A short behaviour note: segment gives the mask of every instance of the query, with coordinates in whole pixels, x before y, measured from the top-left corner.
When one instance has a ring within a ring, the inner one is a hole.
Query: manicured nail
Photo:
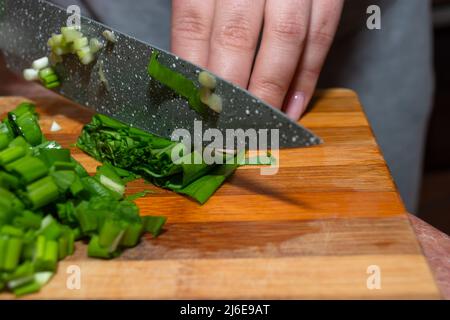
[[[291,97],[287,107],[286,112],[287,116],[297,122],[304,111],[305,107],[305,94],[302,92],[295,92]]]

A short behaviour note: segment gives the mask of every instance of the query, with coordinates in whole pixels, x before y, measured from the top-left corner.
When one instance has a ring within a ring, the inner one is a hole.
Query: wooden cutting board
[[[242,167],[203,207],[189,199],[166,190],[150,187],[155,192],[137,201],[143,215],[155,214],[168,216],[167,231],[156,240],[145,238],[139,246],[124,253],[118,260],[106,261],[86,258],[86,245],[78,243],[75,255],[60,262],[57,276],[40,292],[27,298],[173,298],[177,299],[240,298],[284,299],[315,298],[439,298],[440,295],[408,220],[404,207],[355,93],[348,90],[339,89],[320,92],[310,111],[301,122],[326,140],[323,146],[303,149],[282,150],[279,156],[280,170],[276,176],[262,176],[258,167]],[[49,139],[54,139],[67,148],[74,143],[83,125],[89,121],[92,114],[64,99],[53,96],[32,99],[38,104],[43,129]],[[65,284],[71,275],[68,268],[74,265],[80,268],[81,289],[69,289]],[[90,172],[94,172],[98,163],[75,148],[71,148],[74,155]],[[1,116],[21,102],[23,97],[0,98],[0,112]],[[374,269],[379,276],[381,289],[368,289],[367,282]],[[150,188],[140,180],[129,185],[128,193]],[[54,119],[63,127],[57,134],[48,132]]]

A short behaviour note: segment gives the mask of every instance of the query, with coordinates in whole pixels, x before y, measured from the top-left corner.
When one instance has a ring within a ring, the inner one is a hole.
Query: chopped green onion
[[[34,280],[34,276],[33,275],[29,275],[24,277],[8,281],[8,288],[13,290],[19,287],[27,284],[33,281]]]
[[[41,179],[28,186],[27,187],[27,194],[28,198],[31,202],[34,209],[40,208],[54,201],[59,197],[59,193],[58,188],[54,181],[51,177],[45,177]]]
[[[91,54],[90,49],[87,45],[86,47],[83,47],[77,50],[76,53],[78,57],[80,60],[86,56],[86,55]]]
[[[95,60],[95,55],[90,52],[86,54],[81,58],[81,62],[83,65],[87,65],[91,63]]]
[[[55,161],[53,165],[54,170],[57,171],[63,171],[68,170],[75,171],[76,164],[71,162],[59,161]]]
[[[54,70],[52,69],[54,68],[49,67],[44,69],[43,69],[39,71],[39,75],[40,79],[43,79],[47,77],[55,74]]]
[[[111,220],[112,219],[107,219],[100,230],[98,242],[101,247],[108,248],[110,252],[115,252],[125,232],[126,228],[124,224],[119,221]]]
[[[61,32],[64,38],[64,40],[68,43],[74,42],[76,40],[82,38],[82,33],[77,30],[76,28],[72,27],[62,27],[61,30]]]
[[[6,249],[4,255],[5,253],[0,269],[6,270],[7,271],[11,271],[15,269],[18,265],[21,252],[23,244],[23,240],[18,238],[10,238],[6,240]]]
[[[102,34],[105,38],[108,41],[112,43],[116,43],[117,41],[117,39],[113,32],[109,30],[105,30]]]
[[[211,90],[205,87],[202,87],[200,90],[200,99],[202,103],[207,104],[209,103],[209,100],[212,93],[211,94]]]
[[[6,172],[0,172],[0,187],[10,189],[12,188],[16,189],[19,185],[19,179],[12,175]]]
[[[59,78],[58,77],[56,74],[51,74],[53,75],[50,75],[42,79],[44,84],[44,85],[48,85],[54,82],[57,82]]]
[[[24,211],[21,216],[17,216],[14,220],[14,225],[16,225],[22,228],[26,229],[30,228],[35,229],[39,229],[43,220],[41,216],[30,211]]]
[[[199,75],[198,79],[202,87],[209,88],[207,89],[213,90],[215,89],[217,85],[217,81],[215,77],[210,74],[210,73],[206,71],[203,71],[199,73]]]
[[[78,219],[82,232],[86,234],[95,231],[98,227],[98,223],[97,218],[87,207],[87,205],[79,205],[76,209],[76,215]]]
[[[96,53],[102,49],[103,48],[103,44],[96,38],[91,38],[89,44],[90,50],[92,53]]]
[[[146,217],[142,217],[142,221],[145,232],[146,231],[153,235],[155,237],[159,236],[165,223],[166,223],[167,219],[166,217],[148,216],[144,216]]]
[[[133,247],[137,245],[144,229],[144,227],[142,223],[131,223],[133,224],[129,224],[121,240],[120,245],[124,247]]]
[[[12,139],[11,138],[8,134],[1,132],[0,133],[0,151],[4,149],[8,146]]]
[[[79,50],[85,47],[88,47],[89,43],[89,41],[87,37],[83,37],[81,38],[75,39],[73,43],[73,49],[75,50]]]
[[[38,71],[42,69],[47,68],[49,65],[49,59],[47,57],[43,57],[43,58],[38,59],[34,61],[33,60],[32,67],[33,69]]]
[[[45,148],[40,150],[37,156],[39,158],[46,163],[48,167],[54,166],[57,162],[62,162],[64,163],[71,162],[70,151],[71,150],[65,149],[56,149],[52,148],[52,149]]]
[[[112,255],[108,248],[105,248],[99,245],[99,237],[95,235],[91,239],[88,246],[88,256],[91,257],[101,258],[105,259],[109,259],[113,256]]]
[[[53,275],[53,273],[51,272],[39,272],[34,275],[34,280],[41,286],[45,285],[50,280]]]
[[[29,294],[39,292],[41,288],[41,286],[36,282],[32,282],[28,284],[15,289],[14,291],[13,291],[16,296],[19,297]]]
[[[39,74],[38,70],[32,69],[27,69],[23,70],[23,76],[25,80],[30,81],[34,81],[39,80]]]
[[[211,109],[217,113],[221,113],[223,108],[222,103],[223,105],[222,98],[216,94],[211,94],[208,99],[207,103],[206,103]]]
[[[104,175],[100,175],[99,180],[100,178],[100,183],[101,183],[106,187],[121,196],[123,196],[123,195],[125,191],[125,186],[116,182]]]
[[[15,146],[17,147],[11,147],[7,149],[0,152],[0,165],[4,166],[4,165],[12,162],[17,160],[26,155],[26,149],[20,146]]]
[[[35,267],[37,271],[50,271],[54,272],[56,270],[56,266],[58,259],[59,249],[58,242],[52,240],[48,240],[42,235],[37,238],[36,244],[35,257],[34,256]]]
[[[4,236],[7,236],[21,238],[24,236],[23,232],[21,229],[8,225],[4,225],[0,230],[0,234]]]
[[[37,234],[42,235],[48,240],[56,240],[60,237],[63,230],[62,229],[61,225],[50,215],[48,215],[42,220],[40,229],[38,230]]]
[[[24,183],[28,184],[40,178],[44,177],[48,172],[48,168],[39,158],[27,156],[15,161],[15,162],[8,164],[7,169],[18,176]]]
[[[55,182],[58,187],[61,194],[64,194],[72,185],[75,181],[75,179],[76,175],[74,171],[65,170],[61,170],[59,171],[55,171],[50,174],[53,178]]]
[[[56,81],[46,85],[44,86],[48,89],[53,89],[60,86],[61,85],[60,82]]]

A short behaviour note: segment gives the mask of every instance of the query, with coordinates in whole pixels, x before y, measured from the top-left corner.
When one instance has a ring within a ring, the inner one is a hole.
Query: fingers
[[[248,84],[263,19],[265,0],[217,0],[215,10],[213,31],[211,37],[208,67],[211,71],[228,80],[242,87],[246,88]]]
[[[312,0],[267,0],[265,10],[265,16],[263,37],[261,45],[250,81],[249,90],[263,100],[275,107],[281,108],[282,105],[289,88],[297,67],[307,34]]]
[[[208,62],[209,43],[214,15],[215,1],[213,0],[172,0],[172,33],[171,37],[172,43],[172,52],[184,59],[201,66],[206,67]]]
[[[285,110],[288,116],[297,121],[303,113],[313,94],[322,68],[334,38],[341,14],[344,0],[314,0],[312,6],[310,26],[308,32],[305,48],[295,77],[291,87],[290,93],[286,100]]]

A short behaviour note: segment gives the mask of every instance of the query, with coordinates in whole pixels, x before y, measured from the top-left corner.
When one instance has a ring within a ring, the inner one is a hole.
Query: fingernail
[[[295,121],[299,120],[300,117],[304,111],[305,107],[305,94],[302,92],[295,92],[291,97],[286,109],[286,113],[288,117]]]

